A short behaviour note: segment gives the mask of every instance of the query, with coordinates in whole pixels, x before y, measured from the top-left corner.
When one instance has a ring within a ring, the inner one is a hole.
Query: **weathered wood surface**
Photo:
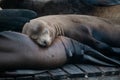
[[[72,65],[74,64],[68,64],[70,65],[66,65],[62,67],[56,68],[58,69],[44,70],[19,70],[8,72],[10,71],[2,72],[0,74],[0,80],[120,80],[120,68],[110,67],[97,66],[89,65],[84,65],[78,64]]]

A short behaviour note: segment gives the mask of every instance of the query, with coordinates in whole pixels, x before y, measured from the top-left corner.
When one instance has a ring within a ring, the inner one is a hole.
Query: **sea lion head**
[[[41,46],[45,47],[50,46],[55,38],[55,34],[54,29],[49,26],[46,22],[42,21],[36,21],[38,20],[34,21],[35,20],[31,21],[30,22],[25,24],[23,28],[22,33],[26,34],[27,35]]]

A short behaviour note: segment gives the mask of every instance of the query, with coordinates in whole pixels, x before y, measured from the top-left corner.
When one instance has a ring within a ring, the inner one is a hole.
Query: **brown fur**
[[[29,9],[33,10],[37,12],[39,16],[47,15],[64,14],[77,14],[92,15],[100,17],[107,18],[117,23],[120,23],[120,5],[108,6],[103,6],[95,5],[97,6],[91,5],[87,5],[85,4],[86,2],[83,3],[82,0],[1,0],[1,4],[0,4],[2,7],[3,8],[20,8]],[[95,0],[100,2],[101,2],[101,3],[106,1],[108,0]]]
[[[120,24],[120,8],[119,10],[120,6],[120,5],[116,5],[116,6],[102,7],[96,7],[94,12],[92,12],[92,15],[100,17],[106,18],[114,22],[115,23]]]
[[[34,40],[39,44],[43,46],[48,46],[52,43],[56,36],[63,35],[76,40],[83,43],[88,45],[98,50],[107,49],[109,48],[108,45],[115,47],[120,47],[120,36],[119,38],[120,32],[120,25],[113,24],[113,23],[105,19],[91,16],[77,15],[52,15],[50,16],[46,16],[37,18],[32,20],[28,23],[26,23],[23,29],[23,33],[26,34],[31,37],[33,34],[37,36],[38,37]],[[38,40],[36,39],[41,39],[45,41],[45,38],[48,38],[44,36],[45,35],[41,33],[44,31],[40,31],[40,29],[42,30],[47,29],[49,30],[49,34],[52,39],[47,42],[47,43],[43,45],[38,42],[42,40]],[[30,33],[28,32],[29,30],[30,32]],[[44,38],[44,39],[41,38],[45,37]],[[34,34],[35,33],[37,34]],[[47,44],[48,43],[50,44]]]

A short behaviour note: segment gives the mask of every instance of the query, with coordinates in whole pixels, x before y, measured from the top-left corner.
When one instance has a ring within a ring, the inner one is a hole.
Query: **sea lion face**
[[[35,41],[42,46],[44,46],[45,47],[50,45],[52,40],[51,36],[50,35],[50,31],[46,28],[45,28],[39,32],[36,30],[35,32],[34,30],[30,37]],[[37,32],[39,33],[36,33]]]
[[[31,23],[27,23],[24,25],[22,33],[26,34],[32,39],[36,42],[41,46],[45,47],[50,46],[52,42],[54,39],[55,35],[52,33],[55,32],[50,30],[53,30],[49,28],[48,25],[44,24],[40,22],[29,22]]]

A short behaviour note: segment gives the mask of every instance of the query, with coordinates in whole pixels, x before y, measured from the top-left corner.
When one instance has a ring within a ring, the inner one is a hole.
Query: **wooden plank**
[[[84,77],[85,75],[85,73],[79,69],[79,68],[74,65],[70,64],[71,65],[67,65],[61,68],[70,75],[68,76],[70,77]]]
[[[0,80],[5,80],[5,78],[0,78]]]
[[[47,73],[38,74],[34,75],[34,80],[51,80],[50,74],[46,72]]]
[[[2,75],[13,76],[26,76],[38,74],[48,71],[46,70],[15,70],[17,71],[6,72]]]
[[[15,78],[7,78],[4,80],[15,80]]]
[[[53,79],[62,79],[67,77],[67,73],[62,70],[63,69],[57,68],[59,69],[51,70],[49,72],[50,74]]]
[[[113,48],[113,50],[119,53],[120,53],[120,48]]]
[[[77,64],[77,65],[81,70],[85,72],[88,77],[92,77],[101,76],[102,74],[102,73],[96,66],[90,65],[85,65]]]
[[[0,80],[15,80],[15,78],[0,78]]]
[[[23,77],[16,77],[16,80],[34,80],[34,77],[30,76],[27,76]]]
[[[85,79],[81,79],[81,78],[77,80],[120,80],[120,76],[103,76],[101,77],[90,77],[87,79],[83,78]],[[73,80],[74,80],[74,79],[73,78]]]
[[[120,68],[110,67],[98,67],[102,72],[103,75],[108,76],[115,75],[119,75],[120,73]]]

